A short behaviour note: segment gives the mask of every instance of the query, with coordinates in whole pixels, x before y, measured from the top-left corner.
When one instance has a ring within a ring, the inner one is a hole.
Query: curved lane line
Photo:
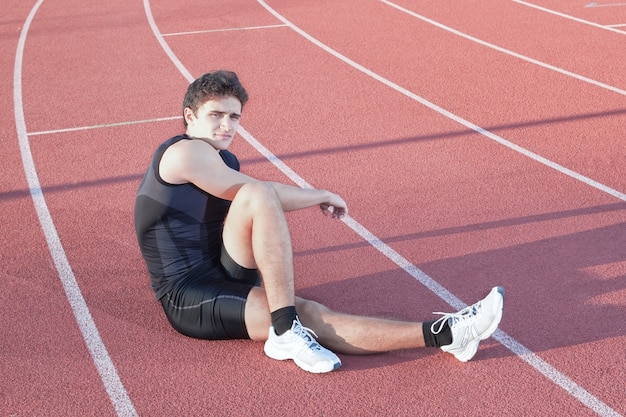
[[[76,280],[55,227],[41,188],[31,151],[27,133],[23,107],[22,86],[22,68],[24,49],[28,32],[35,15],[44,0],[39,0],[31,10],[25,22],[21,32],[16,53],[14,71],[14,110],[16,127],[23,167],[27,180],[34,205],[53,260],[66,295],[82,335],[108,395],[116,411],[119,416],[136,416],[137,414],[103,342]]]
[[[540,358],[527,348],[499,329],[493,337],[546,377],[565,390],[585,405],[603,416],[619,417],[618,413],[585,390],[555,368]],[[461,309],[467,306],[461,300],[430,277],[352,218],[348,216],[343,219],[344,223],[380,252],[454,308]],[[266,148],[244,129],[240,125],[239,132],[244,139],[295,183],[304,188],[311,187],[307,182]],[[144,6],[149,22],[155,36],[169,57],[190,83],[194,80],[191,75],[164,40],[152,16],[148,0],[144,0]],[[292,29],[333,55],[351,65],[352,61],[313,38],[276,12],[261,0],[256,0],[268,11]],[[375,74],[354,62],[357,68],[369,74]],[[380,81],[381,77],[373,76]]]
[[[626,195],[559,165],[506,140],[457,116],[397,85],[335,51],[296,26],[269,6],[262,0],[256,0],[269,12],[293,30],[330,54],[388,86],[461,124],[537,161],[610,194],[626,202]],[[501,330],[497,330],[493,337],[515,354],[547,378],[567,392],[586,406],[602,416],[611,417],[620,417],[619,413],[594,396],[516,340]],[[394,250],[357,222],[349,218],[345,221],[350,227],[383,254],[453,307],[458,309],[463,306],[460,300]],[[431,282],[437,288],[443,288],[442,292],[431,289]]]
[[[404,95],[456,122],[484,136],[525,156],[564,174],[623,201],[626,201],[626,194],[609,187],[528,150],[460,117],[449,111],[398,85],[350,59],[324,44],[296,26],[271,8],[262,0],[256,0],[272,14],[296,32],[314,44],[347,64]],[[626,96],[626,91],[621,92]]]
[[[616,93],[621,95],[626,96],[626,90],[621,89],[592,79],[548,64],[543,62],[506,49],[466,34],[457,30],[425,17],[405,8],[395,4],[387,0],[378,0],[389,6],[423,21],[471,41],[503,53],[536,65],[596,86]]]
[[[256,0],[269,12],[296,32],[311,42],[342,61],[401,93],[454,120],[461,124],[537,161],[610,194],[626,202],[626,195],[559,165],[506,140],[457,116],[397,85],[335,51],[296,26],[269,6],[262,0]],[[493,337],[516,355],[558,386],[563,389],[586,406],[602,416],[611,417],[620,417],[619,413],[597,398],[506,333],[498,329]],[[465,305],[455,296],[357,222],[348,217],[345,222],[356,232],[383,254],[453,307],[459,309]],[[433,284],[435,289],[431,288]]]
[[[193,82],[194,78],[190,72],[186,68],[178,58],[169,46],[160,32],[157,26],[150,8],[150,4],[149,0],[144,0],[143,3],[146,16],[149,24],[155,36],[155,37],[166,54],[174,64],[179,71],[185,78],[189,83]]]
[[[615,28],[621,25],[601,25],[594,22],[589,21],[559,12],[540,6],[525,1],[519,0],[512,0],[513,2],[529,7],[534,8],[541,11],[555,15],[581,23],[620,34],[626,35],[626,32]]]

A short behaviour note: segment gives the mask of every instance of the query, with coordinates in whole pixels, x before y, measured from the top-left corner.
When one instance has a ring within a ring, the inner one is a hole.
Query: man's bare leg
[[[364,354],[412,348],[419,348],[427,345],[424,332],[428,330],[430,341],[429,346],[436,346],[453,355],[462,362],[470,360],[477,351],[479,342],[491,336],[498,326],[502,317],[504,294],[503,288],[494,286],[486,297],[474,304],[458,312],[444,315],[435,323],[408,322],[350,315],[333,311],[317,302],[296,298],[296,306],[302,323],[316,333],[321,344],[338,353],[357,354]],[[265,336],[260,330],[267,325],[267,307],[262,288],[256,288],[250,293],[246,307],[246,322],[251,338],[255,340],[264,340]],[[439,332],[446,326],[449,333]]]
[[[421,323],[402,322],[349,315],[333,311],[318,303],[295,297],[292,247],[288,225],[279,201],[271,186],[263,183],[254,183],[243,186],[232,204],[224,230],[224,244],[231,257],[242,266],[248,268],[257,268],[262,272],[264,287],[253,289],[249,295],[246,307],[246,323],[250,337],[254,340],[266,340],[271,323],[270,312],[289,305],[295,305],[302,324],[310,328],[316,333],[321,344],[338,352],[358,354],[377,352],[406,348],[423,347],[424,342]]]
[[[345,314],[331,310],[319,303],[296,297],[296,308],[302,324],[315,332],[321,344],[337,353],[352,354],[368,354],[403,349],[425,347],[421,323],[399,321]],[[270,325],[269,314],[263,288],[254,288],[248,297],[246,308],[246,323],[251,339],[263,341],[267,339],[267,330]]]
[[[263,275],[264,288],[256,287],[251,290],[246,304],[245,319],[249,335],[254,340],[266,340],[271,323],[270,312],[286,306],[295,305],[302,323],[316,333],[321,344],[337,352],[355,354],[363,354],[426,346],[422,322],[407,322],[349,315],[333,311],[319,303],[295,297],[292,246],[287,222],[275,191],[270,185],[262,183],[251,183],[243,186],[232,204],[224,229],[224,245],[233,259],[245,268],[258,268]],[[453,322],[465,322],[456,328],[458,332],[472,332],[470,345],[464,342],[458,347],[456,342],[442,348],[463,361],[471,359],[477,349],[479,341],[491,335],[499,324],[502,314],[503,290],[495,286],[487,297],[474,305],[471,310],[456,313]],[[482,309],[482,301],[487,305]]]
[[[262,274],[268,311],[274,311],[283,307],[295,305],[294,284],[293,259],[291,240],[287,222],[279,200],[271,185],[260,182],[247,184],[242,187],[233,201],[225,222],[223,237],[224,245],[233,260],[243,267],[253,269],[258,268]]]
[[[316,302],[297,298],[296,306],[303,325],[310,328],[316,333],[321,344],[336,352],[351,354],[366,354],[391,351],[401,349],[420,348],[425,347],[423,332],[421,322],[410,322],[346,314],[332,310]]]

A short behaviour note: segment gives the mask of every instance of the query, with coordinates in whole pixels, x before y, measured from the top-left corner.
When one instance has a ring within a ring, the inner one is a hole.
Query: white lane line
[[[162,34],[163,37],[177,36],[186,35],[200,34],[211,33],[225,32],[234,31],[244,31],[251,30],[268,29],[273,28],[286,27],[286,25],[268,25],[266,26],[254,26],[250,27],[230,28],[221,29],[205,30],[192,31],[184,32],[178,32]]]
[[[416,13],[410,10],[395,4],[387,0],[379,0],[382,2],[402,12],[461,37],[489,48],[525,61],[570,77],[624,96],[626,96],[626,90],[621,89],[610,85],[560,68],[520,54],[471,36]]]
[[[288,20],[266,4],[263,0],[257,0],[263,7],[293,30],[330,54],[388,86],[410,97],[432,109],[502,144],[568,175],[588,183],[587,178],[507,141],[441,108],[385,79],[337,52],[311,36]],[[516,355],[558,386],[563,389],[586,406],[604,417],[620,417],[619,413],[591,394],[537,355],[503,331],[499,330],[492,336]],[[382,241],[372,233],[351,218],[347,218],[344,222],[374,247],[425,286],[454,308],[459,309],[464,307],[463,303],[454,295]],[[620,193],[590,179],[590,185],[598,187],[608,193],[626,201],[626,195]],[[290,177],[300,178],[290,169],[284,173]],[[279,159],[266,150],[262,151],[269,154],[272,162]],[[274,164],[280,169],[282,164]]]
[[[586,406],[602,416],[613,417],[620,417],[619,413],[594,396],[523,345],[500,329],[492,336],[516,355],[558,386],[563,389]],[[343,220],[347,225],[380,252],[455,309],[460,310],[466,306],[461,300],[448,290],[422,271],[355,220],[349,216]],[[347,63],[380,81],[384,79],[328,47],[293,24],[261,0],[256,0],[277,18],[282,21],[295,31],[323,49]],[[241,135],[253,146],[294,182],[302,187],[309,186],[307,182],[303,179],[244,130]],[[467,126],[484,134],[488,132],[472,124]],[[621,199],[626,201],[626,195],[621,194]],[[451,116],[452,114],[446,111],[446,115]],[[551,162],[541,157],[544,162]],[[392,83],[386,79],[385,84]],[[403,88],[403,94],[408,93]],[[520,151],[524,149],[518,147]]]
[[[517,3],[529,7],[534,8],[538,10],[558,16],[584,24],[592,26],[598,28],[607,30],[619,34],[626,35],[626,31],[615,29],[610,25],[602,25],[589,21],[559,12],[540,6],[521,0],[511,0]]]
[[[501,330],[497,330],[493,337],[517,356],[531,366],[541,374],[592,410],[603,417],[620,417],[619,413],[611,408],[599,399],[577,384],[567,376],[534,353],[529,349],[509,335]],[[386,257],[455,309],[460,310],[468,306],[456,296],[425,273],[351,217],[347,216],[342,220],[345,224]],[[246,131],[242,129],[240,133],[246,140],[296,184],[304,188],[311,188],[308,183]]]
[[[83,126],[50,130],[30,132],[29,131],[28,136],[35,136],[80,131],[96,129],[107,128],[132,125],[139,124],[152,123],[164,121],[169,121],[178,119],[182,119],[182,115],[178,116],[174,116],[132,121],[120,122],[87,126]]]
[[[494,336],[497,340],[543,375],[565,390],[588,407],[604,416],[614,416],[619,417],[619,414],[554,368],[507,334],[499,330]],[[348,215],[343,221],[349,227],[375,248],[432,291],[455,309],[462,309],[467,305],[430,277]],[[304,188],[311,187],[307,182],[266,148],[242,127],[240,126],[239,133],[256,149],[296,184]],[[192,82],[193,78],[163,39],[153,19],[149,5],[149,0],[144,0],[144,7],[153,32],[166,53],[188,81]],[[295,31],[333,55],[348,63],[353,62],[315,39],[297,27],[261,0],[256,0],[268,11]],[[365,68],[355,63],[357,69],[364,70]],[[366,70],[367,74],[374,74],[370,71]]]
[[[585,8],[589,8],[608,7],[621,7],[626,6],[626,3],[608,3],[601,4],[603,3],[597,3],[593,2],[586,5]]]
[[[276,12],[261,0],[256,0],[262,5],[271,13],[286,24],[293,30],[320,48],[354,68],[360,71],[385,85],[406,96],[458,123],[525,156],[601,191],[611,195],[621,200],[626,201],[626,194],[611,188],[594,180],[567,168],[509,141],[446,110],[441,107],[379,75],[350,59],[324,44],[293,24],[281,15]]]
[[[23,106],[22,89],[22,69],[24,49],[28,32],[35,15],[44,0],[39,0],[32,8],[23,26],[18,43],[15,60],[14,73],[14,110],[16,127],[23,167],[30,190],[30,194],[34,204],[49,250],[65,292],[67,298],[85,342],[109,397],[116,411],[119,416],[136,416],[137,414],[103,342],[73,273],[49,211],[41,188],[31,151],[27,133]]]
[[[189,83],[193,82],[194,78],[174,53],[169,46],[159,31],[151,11],[149,0],[144,0],[143,3],[145,11],[146,16],[149,24],[157,40],[166,54],[174,64],[179,71]]]

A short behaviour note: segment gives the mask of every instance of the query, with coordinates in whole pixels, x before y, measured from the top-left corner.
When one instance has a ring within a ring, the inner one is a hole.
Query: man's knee
[[[271,184],[264,182],[252,182],[243,185],[236,194],[233,204],[242,205],[251,209],[259,208],[261,206],[280,204],[280,198]]]

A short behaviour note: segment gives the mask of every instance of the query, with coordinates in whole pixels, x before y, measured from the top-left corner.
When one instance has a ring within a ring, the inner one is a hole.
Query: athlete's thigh
[[[222,236],[223,244],[227,251],[238,264],[246,268],[251,269],[257,268],[252,247],[252,219],[253,215],[250,202],[254,197],[254,187],[250,184],[243,185],[231,203],[228,213],[224,222],[224,226]]]

